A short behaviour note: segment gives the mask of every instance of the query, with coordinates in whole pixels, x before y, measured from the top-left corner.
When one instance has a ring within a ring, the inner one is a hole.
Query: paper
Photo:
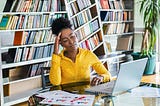
[[[46,93],[41,93],[38,95],[36,96],[44,98],[46,98],[39,103],[44,104],[45,104],[54,105],[52,104],[59,105],[74,105],[78,106],[76,105],[83,106],[81,105],[86,106],[92,106],[95,96],[96,95],[88,95],[74,94],[67,92],[59,90],[54,90],[56,91],[44,92]]]
[[[160,89],[158,88],[151,87],[143,86],[142,87],[138,87],[131,90],[131,92],[132,96],[141,97],[160,97]]]

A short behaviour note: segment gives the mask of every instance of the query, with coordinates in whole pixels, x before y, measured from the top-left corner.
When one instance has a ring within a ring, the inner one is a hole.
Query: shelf
[[[19,77],[11,79],[13,78],[10,79],[12,80],[6,79],[8,80],[4,79],[3,78],[4,81],[3,85],[11,84],[24,81],[29,80],[33,80],[37,78],[40,78],[42,76],[40,75],[36,75],[38,76],[30,77],[21,78]]]
[[[102,21],[102,24],[106,24],[117,23],[131,23],[135,21],[133,20],[128,20],[124,21]]]
[[[43,88],[37,88],[29,91],[27,91],[23,93],[18,94],[11,96],[4,97],[4,106],[8,106],[20,103],[27,101],[28,101],[29,97],[34,94],[38,92],[37,91],[41,90]]]
[[[70,17],[71,18],[73,18],[85,11],[97,5],[95,3],[90,6],[77,13]]]
[[[116,12],[119,11],[117,12],[129,11],[133,11],[133,9],[98,9],[101,11],[111,11]]]
[[[45,28],[38,28],[26,29],[20,29],[8,30],[9,29],[5,30],[0,30],[0,34],[2,32],[9,32],[22,31],[35,31],[46,30],[50,30],[51,28],[52,27],[47,27]]]
[[[97,57],[101,60],[99,61],[109,61],[110,59],[114,59],[118,58],[125,57],[125,54],[115,53],[113,54],[111,54],[99,56]]]
[[[0,15],[15,15],[19,14],[30,15],[36,15],[43,14],[41,15],[46,14],[59,14],[68,13],[65,11],[58,11],[54,12],[2,12],[4,13],[0,12]]]
[[[47,43],[43,43],[31,44],[24,45],[14,46],[6,46],[1,48],[1,50],[9,49],[13,48],[26,47],[34,46],[32,47],[41,46],[52,44],[54,44],[54,42],[45,42]]]
[[[133,32],[130,32],[126,33],[114,34],[104,35],[105,39],[107,37],[117,36],[126,35],[130,35],[135,33]]]
[[[2,64],[2,69],[10,68],[20,66],[32,64],[37,63],[43,62],[51,60],[51,57],[47,57],[47,58],[36,59],[28,61],[26,61],[15,63]]]
[[[85,37],[85,38],[78,42],[78,44],[82,43],[83,42],[89,38],[93,35],[100,31],[100,29],[96,30],[98,31],[93,32],[89,35]]]
[[[83,27],[94,20],[98,18],[98,16],[95,17],[86,23],[75,29],[74,32],[75,32]]]

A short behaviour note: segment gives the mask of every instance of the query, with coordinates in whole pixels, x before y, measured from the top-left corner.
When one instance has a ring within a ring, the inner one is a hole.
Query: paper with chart
[[[57,91],[53,91],[42,93],[41,93],[38,95],[36,96],[44,98],[46,98],[39,103],[43,104],[47,104],[52,105],[54,104],[59,105],[74,105],[78,106],[76,105],[83,106],[81,105],[86,106],[92,106],[95,96],[96,95],[87,95],[75,94],[67,92],[60,90],[55,90]]]

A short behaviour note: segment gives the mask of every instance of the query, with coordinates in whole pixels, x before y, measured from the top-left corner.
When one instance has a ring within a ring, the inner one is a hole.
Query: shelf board
[[[76,1],[77,0],[71,0],[66,2],[68,3],[66,4],[70,4]]]
[[[135,21],[133,20],[122,20],[118,21],[102,21],[102,24],[106,24],[117,23],[129,23],[130,22],[131,23]]]
[[[52,28],[50,27],[47,27],[43,28],[37,28],[25,29],[14,29],[12,30],[8,29],[4,30],[0,30],[0,32],[9,32],[22,31],[33,31],[46,30],[50,30]]]
[[[78,44],[80,44],[89,38],[93,35],[100,31],[100,27],[98,30],[97,28],[97,31],[92,32],[92,33],[88,35],[87,34],[85,38],[78,42]]]
[[[34,47],[38,46],[42,46],[50,44],[54,44],[54,42],[44,42],[46,43],[42,43],[30,44],[22,45],[14,46],[12,45],[1,47],[1,50],[9,49],[14,48],[24,47],[28,47],[33,46]]]
[[[46,14],[57,14],[68,13],[65,11],[56,11],[54,12],[0,12],[0,15],[15,15],[19,14],[30,15],[40,15],[43,14],[41,15]]]
[[[37,75],[37,76],[30,77],[20,78],[21,77],[12,78],[11,80],[9,79],[4,81],[3,85],[11,84],[15,83],[29,80],[33,80],[37,78],[41,77],[41,75]],[[4,79],[3,78],[3,80],[4,80]]]
[[[94,51],[98,48],[104,43],[102,42],[101,42],[98,44],[99,45],[92,49],[94,50],[91,51]]]
[[[73,18],[77,16],[83,12],[97,5],[95,3],[86,8],[77,13],[70,17],[71,18]]]
[[[101,62],[111,60],[109,59],[114,59],[118,58],[125,57],[125,54],[113,53],[115,54],[111,54],[99,56],[98,57]]]
[[[37,89],[32,89],[32,90],[21,93],[11,96],[4,97],[4,106],[8,106],[13,105],[27,101],[28,101],[29,97],[36,93],[38,93],[36,92],[40,90],[43,88],[35,88]]]
[[[133,9],[98,9],[101,11],[109,11],[113,12],[111,11],[115,12],[120,11],[120,12],[125,11],[133,11]]]
[[[126,33],[114,34],[110,34],[106,35],[108,34],[104,35],[104,37],[109,37],[116,36],[127,35],[134,34],[134,32],[128,32]]]
[[[20,66],[32,64],[36,63],[43,62],[51,60],[51,57],[47,57],[45,58],[35,59],[33,60],[20,62],[14,63],[3,64],[2,67],[2,69],[10,68]]]

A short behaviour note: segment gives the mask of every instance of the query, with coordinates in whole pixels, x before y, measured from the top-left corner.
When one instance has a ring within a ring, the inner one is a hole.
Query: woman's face
[[[60,40],[61,44],[65,49],[69,51],[73,51],[77,49],[78,45],[78,40],[77,42],[76,34],[69,28],[65,29],[64,28],[61,32]]]

